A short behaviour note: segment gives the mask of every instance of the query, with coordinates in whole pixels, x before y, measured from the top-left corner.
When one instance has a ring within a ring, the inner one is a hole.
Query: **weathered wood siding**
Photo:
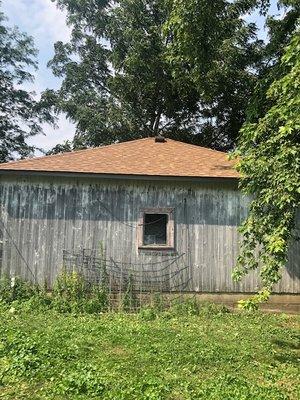
[[[73,251],[82,248],[100,248],[100,242],[104,246],[107,258],[135,266],[157,264],[179,256],[177,263],[188,267],[185,273],[189,279],[189,283],[185,290],[201,292],[254,292],[258,286],[257,273],[252,273],[239,284],[232,282],[231,273],[237,257],[239,236],[237,228],[241,221],[246,215],[248,202],[234,186],[223,186],[180,183],[94,180],[90,179],[30,177],[16,177],[2,176],[0,188],[1,212],[0,239],[2,246],[0,257],[1,274],[19,275],[28,279],[32,279],[28,265],[39,282],[46,281],[50,286],[62,267],[63,249]],[[137,226],[140,209],[147,207],[175,207],[175,230],[176,252],[141,250],[137,249]],[[283,279],[276,288],[276,292],[291,293],[299,293],[300,285],[299,275],[300,253],[300,242],[291,247],[289,264],[283,274]]]

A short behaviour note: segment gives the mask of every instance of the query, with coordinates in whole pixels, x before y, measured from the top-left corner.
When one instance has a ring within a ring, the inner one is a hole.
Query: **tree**
[[[166,41],[162,34],[162,27],[166,18],[167,8],[162,0],[126,0],[113,2],[90,0],[83,3],[77,0],[59,0],[58,5],[68,11],[68,23],[73,27],[71,42],[64,44],[60,42],[55,44],[55,56],[49,63],[55,75],[64,78],[61,88],[57,93],[48,92],[48,96],[53,99],[58,110],[65,112],[70,119],[76,123],[77,127],[75,140],[90,146],[155,135],[159,132],[188,132],[193,129],[192,116],[197,112],[197,98],[193,89],[181,97],[174,85],[170,67],[165,57]]]
[[[269,16],[266,21],[270,40],[267,44],[257,39],[257,30],[255,24],[244,22],[243,15],[257,11],[266,16],[270,2],[266,0],[238,0],[234,1],[218,0],[213,1],[199,0],[171,0],[171,12],[165,27],[166,31],[172,38],[169,45],[169,57],[177,81],[181,87],[194,86],[199,94],[201,108],[200,113],[204,118],[200,120],[198,128],[203,135],[209,138],[214,147],[229,149],[233,148],[236,144],[240,129],[246,120],[256,121],[269,107],[269,103],[266,99],[266,92],[272,81],[278,77],[278,65],[283,49],[287,45],[291,34],[294,30],[299,16],[299,3],[293,0],[287,0],[278,3],[278,7],[290,7],[281,20]]]
[[[300,58],[300,33],[299,28],[294,34],[281,60],[280,66],[282,77],[272,83],[267,93],[268,100],[273,104],[262,118],[255,123],[246,123],[242,129],[238,147],[235,154],[240,157],[238,168],[241,175],[241,187],[244,193],[253,197],[249,214],[241,229],[243,235],[242,248],[234,275],[236,279],[240,279],[250,270],[260,267],[263,286],[262,291],[251,299],[240,303],[247,308],[256,307],[260,301],[267,300],[274,284],[279,281],[282,268],[286,265],[289,245],[295,238],[295,230],[296,212],[300,204]]]
[[[22,158],[28,156],[33,152],[34,148],[26,143],[27,138],[41,132],[40,123],[45,121],[54,122],[49,112],[46,101],[36,101],[33,94],[22,88],[23,83],[33,80],[33,76],[29,71],[30,68],[36,68],[36,63],[35,59],[36,53],[32,39],[24,33],[20,33],[17,28],[8,28],[5,24],[5,16],[0,11],[0,162],[6,162],[18,156]]]
[[[177,139],[222,149],[230,148],[235,141],[238,131],[245,119],[245,109],[255,83],[255,75],[247,71],[258,61],[261,42],[255,40],[255,27],[242,21],[240,8],[232,11],[231,2],[223,0],[202,0],[197,13],[198,19],[193,17],[193,8],[185,9],[185,1],[180,2],[184,18],[176,24],[176,8],[170,0],[121,0],[112,2],[101,0],[57,0],[57,4],[68,12],[68,22],[73,28],[71,42],[64,44],[60,42],[55,44],[55,56],[49,63],[55,75],[64,78],[59,92],[48,92],[58,110],[63,111],[77,126],[76,139],[87,146],[91,146],[155,135],[159,132]],[[182,42],[185,49],[195,49],[189,58],[186,53],[177,53],[181,21],[185,27],[187,22],[196,35],[184,36]],[[202,86],[196,85],[191,76],[201,71]],[[198,65],[194,70],[189,67],[191,60]],[[227,74],[222,70],[231,67]],[[171,12],[171,20],[165,28]],[[229,60],[224,66],[224,60]]]
[[[74,147],[71,141],[69,140],[67,140],[62,143],[63,144],[58,144],[46,153],[46,155],[51,155],[64,153],[73,151],[74,149]]]
[[[266,24],[268,31],[269,41],[264,47],[261,57],[261,65],[257,72],[257,82],[246,113],[246,120],[249,122],[256,122],[260,117],[264,116],[267,111],[270,107],[272,100],[267,96],[267,92],[271,84],[276,80],[280,79],[283,73],[280,61],[286,47],[289,43],[299,23],[300,13],[300,2],[293,0],[284,0],[278,2],[278,8],[283,14],[283,18],[267,17]],[[268,6],[268,2],[263,2],[266,8]]]

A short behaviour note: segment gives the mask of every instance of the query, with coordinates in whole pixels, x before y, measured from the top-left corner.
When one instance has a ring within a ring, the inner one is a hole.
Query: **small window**
[[[161,208],[157,209],[153,208],[149,209],[142,209],[139,222],[139,227],[138,244],[139,248],[153,249],[168,248],[174,248],[174,222],[173,209],[169,208]]]
[[[146,213],[144,217],[144,226],[143,245],[167,245],[167,230],[168,214],[148,214]]]

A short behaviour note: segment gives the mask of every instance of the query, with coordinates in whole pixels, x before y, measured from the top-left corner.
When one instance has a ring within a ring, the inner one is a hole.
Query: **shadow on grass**
[[[282,349],[299,350],[300,350],[300,335],[295,338],[296,339],[296,343],[291,341],[277,340],[279,339],[274,340],[274,344]]]
[[[295,364],[295,365],[299,366],[300,354],[300,336],[296,336],[295,341],[275,340],[273,342],[281,351],[279,354],[275,355],[275,359],[280,362],[283,363]]]

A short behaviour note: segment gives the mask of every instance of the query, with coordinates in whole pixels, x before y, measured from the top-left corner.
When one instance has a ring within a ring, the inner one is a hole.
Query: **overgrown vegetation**
[[[178,303],[168,310],[160,311],[154,307],[147,307],[136,313],[111,312],[89,315],[83,312],[62,313],[47,304],[38,302],[42,308],[32,306],[32,299],[45,299],[42,291],[35,292],[30,298],[22,290],[18,299],[7,295],[5,299],[1,288],[0,317],[0,398],[13,400],[29,398],[40,399],[91,399],[96,398],[115,400],[209,399],[214,400],[244,399],[251,400],[281,400],[298,398],[300,386],[298,370],[299,344],[299,317],[283,315],[264,315],[257,313],[230,314],[221,306],[201,304],[193,299]],[[78,301],[77,294],[60,286],[58,293]],[[80,281],[70,285],[82,290]]]
[[[249,308],[256,307],[259,302],[267,300],[274,284],[278,282],[281,276],[281,271],[287,262],[289,245],[297,239],[296,220],[296,214],[300,204],[300,59],[300,29],[295,34],[282,59],[281,68],[285,73],[283,77],[271,85],[267,94],[272,106],[267,112],[265,116],[256,123],[248,123],[242,129],[240,142],[235,155],[241,156],[238,169],[241,174],[241,187],[244,193],[252,197],[249,214],[241,229],[243,236],[242,247],[234,277],[239,279],[252,269],[262,268],[260,274],[262,279],[263,287],[262,291],[242,305]]]
[[[107,310],[108,304],[108,299],[107,295],[103,289],[102,285],[98,285],[90,286],[81,275],[75,272],[71,273],[62,272],[56,279],[53,290],[51,294],[37,285],[31,284],[18,278],[14,278],[10,279],[5,277],[0,280],[0,301],[13,307],[21,305],[28,309],[53,309],[61,313],[98,313]]]
[[[51,294],[37,285],[24,281],[19,278],[14,278],[10,279],[6,277],[0,279],[0,302],[10,306],[12,310],[18,307],[29,310],[42,309],[54,310],[59,313],[88,314],[96,314],[110,311],[131,313],[140,311],[141,318],[149,319],[156,318],[158,314],[167,311],[175,315],[196,315],[208,313],[225,313],[230,311],[225,306],[209,303],[201,303],[194,297],[185,298],[182,296],[169,298],[161,293],[145,294],[139,299],[137,294],[134,290],[134,279],[131,275],[125,284],[123,293],[117,293],[109,294],[108,285],[106,274],[97,284],[92,284],[86,280],[82,275],[76,272],[69,272],[63,271],[57,278],[54,284],[53,290]]]

